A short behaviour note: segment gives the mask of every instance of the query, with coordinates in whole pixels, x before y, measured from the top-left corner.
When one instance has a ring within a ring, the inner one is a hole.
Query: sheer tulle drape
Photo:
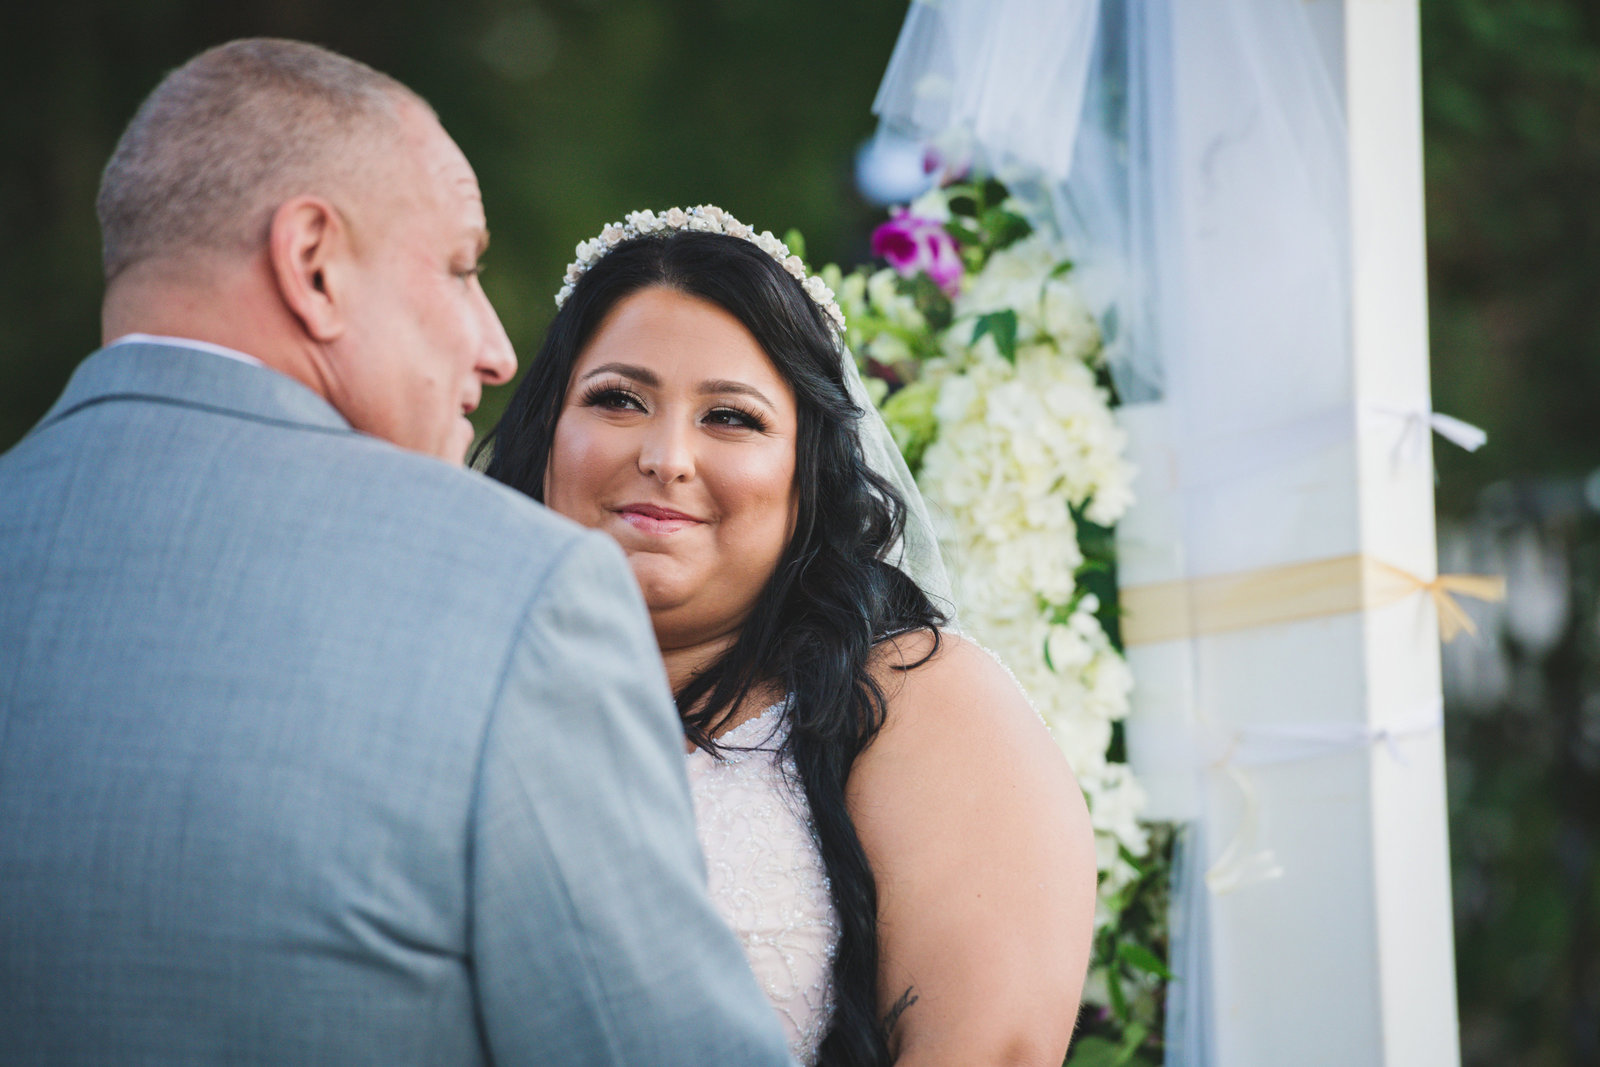
[[[1147,582],[1195,578],[1337,555],[1352,538],[1349,530],[1286,506],[1277,513],[1242,514],[1240,502],[1262,500],[1264,489],[1316,478],[1324,457],[1351,446],[1355,427],[1351,360],[1346,140],[1338,66],[1312,25],[1315,4],[1267,0],[941,0],[914,4],[874,107],[885,123],[971,157],[1010,183],[1038,222],[1054,230],[1079,266],[1073,277],[1101,318],[1125,418],[1136,433],[1160,438],[1167,467],[1155,483],[1162,515],[1143,526],[1154,542],[1122,553]],[[1173,981],[1169,996],[1168,1063],[1193,1065],[1214,1063],[1209,1004],[1208,854],[1223,851],[1233,827],[1206,825],[1203,739],[1213,674],[1231,669],[1203,636],[1148,666],[1168,674],[1146,687],[1144,700],[1174,700],[1184,708],[1138,706],[1129,733],[1137,772],[1195,779],[1152,815],[1191,821],[1175,873]]]
[[[1071,170],[1097,16],[1095,0],[985,0],[977,3],[921,1],[912,4],[872,110],[887,124],[916,133],[947,148],[955,159],[968,152],[980,153],[982,166],[999,175],[1022,169],[1055,181],[1065,180]]]

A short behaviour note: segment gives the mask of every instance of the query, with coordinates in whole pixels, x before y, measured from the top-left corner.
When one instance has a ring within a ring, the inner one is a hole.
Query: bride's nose
[[[691,479],[696,471],[692,445],[691,428],[673,424],[672,420],[661,420],[654,424],[641,442],[637,465],[641,472],[655,478],[664,484]]]

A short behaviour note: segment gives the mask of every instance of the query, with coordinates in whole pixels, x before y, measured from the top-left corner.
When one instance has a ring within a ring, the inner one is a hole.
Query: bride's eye
[[[599,384],[589,388],[583,395],[583,405],[589,407],[598,407],[611,410],[624,410],[645,411],[644,401],[636,394],[620,386],[613,384]]]
[[[767,422],[762,416],[753,411],[724,405],[713,409],[704,417],[707,423],[718,426],[748,429],[760,432],[766,432]]]

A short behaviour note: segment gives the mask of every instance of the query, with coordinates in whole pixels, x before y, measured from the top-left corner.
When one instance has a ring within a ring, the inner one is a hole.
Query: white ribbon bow
[[[1399,419],[1403,424],[1393,455],[1396,467],[1403,462],[1417,462],[1422,460],[1429,430],[1469,452],[1475,452],[1488,441],[1488,433],[1480,428],[1455,417],[1421,408],[1407,408],[1384,404],[1370,404],[1370,409],[1377,413]]]

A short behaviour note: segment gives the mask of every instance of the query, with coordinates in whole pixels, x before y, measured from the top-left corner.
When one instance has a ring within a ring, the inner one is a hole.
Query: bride
[[[712,207],[634,214],[579,247],[543,347],[494,432],[487,473],[620,542],[643,592],[686,730],[689,772],[713,900],[738,935],[803,1064],[1060,1064],[1075,1022],[1089,951],[1097,876],[1084,799],[1059,751],[1007,672],[985,652],[952,631],[934,598],[942,576],[916,493],[862,389],[832,293],[776,241]]]

